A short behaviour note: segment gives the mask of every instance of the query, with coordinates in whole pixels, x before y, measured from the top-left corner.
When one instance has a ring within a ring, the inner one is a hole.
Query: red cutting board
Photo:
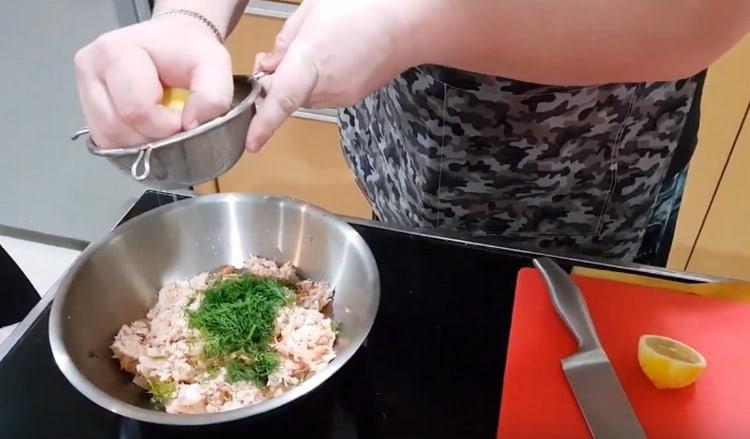
[[[677,292],[589,278],[574,278],[586,300],[597,332],[648,438],[716,439],[750,438],[750,303],[708,298]],[[591,436],[561,368],[561,360],[578,350],[575,341],[554,310],[542,279],[535,269],[521,270],[518,278],[503,388],[498,437],[504,439],[531,438],[587,438]],[[648,333],[669,336],[693,346],[705,356],[708,366],[700,380],[692,386],[677,390],[657,390],[641,371],[637,359],[637,345],[640,335]]]

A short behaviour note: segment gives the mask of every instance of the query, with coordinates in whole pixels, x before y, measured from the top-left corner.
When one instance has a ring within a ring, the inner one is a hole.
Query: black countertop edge
[[[0,235],[21,240],[47,245],[81,251],[90,243],[88,241],[56,235],[49,234],[37,231],[0,224]]]
[[[489,251],[505,253],[528,259],[547,256],[561,262],[567,266],[574,266],[579,265],[589,267],[657,277],[670,280],[693,282],[717,282],[725,279],[710,276],[672,270],[667,268],[628,263],[618,263],[602,259],[564,256],[557,254],[537,252],[515,248],[504,247],[494,244],[472,240],[460,235],[433,230],[414,230],[387,224],[381,222],[339,215],[339,217],[352,224],[402,233],[408,235],[443,241],[449,244],[479,248]],[[53,300],[56,293],[59,280],[67,274],[67,269],[28,314],[16,327],[0,346],[0,362],[8,354]],[[115,222],[113,228],[127,217],[137,199]],[[171,195],[175,193],[153,190],[146,190],[142,196],[149,192],[156,192]],[[191,195],[179,194],[187,197]]]
[[[409,229],[375,221],[339,215],[339,217],[351,224],[398,232],[408,235],[438,240],[457,245],[462,245],[494,252],[500,252],[530,259],[542,257],[549,257],[570,266],[578,265],[601,269],[606,269],[629,273],[652,276],[672,280],[700,283],[725,281],[730,279],[675,270],[663,267],[658,267],[632,263],[615,262],[611,260],[589,257],[568,256],[554,253],[548,253],[501,246],[473,239],[457,234],[448,233],[436,230],[419,230]]]

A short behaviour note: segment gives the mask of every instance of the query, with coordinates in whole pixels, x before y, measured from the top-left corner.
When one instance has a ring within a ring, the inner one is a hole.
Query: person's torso
[[[379,219],[412,227],[450,229],[488,238],[501,235],[503,242],[540,249],[561,250],[628,259],[634,256],[662,180],[679,137],[697,86],[694,78],[670,82],[620,84],[580,87],[543,86],[433,66],[413,68],[357,105],[341,111],[342,146]]]

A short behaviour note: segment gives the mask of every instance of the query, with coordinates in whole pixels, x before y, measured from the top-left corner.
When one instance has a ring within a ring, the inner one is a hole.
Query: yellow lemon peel
[[[658,389],[676,389],[691,385],[700,377],[707,365],[705,358],[698,351],[684,343],[671,338],[657,335],[644,335],[639,338],[638,351],[638,360],[642,370]]]
[[[176,111],[181,112],[183,109],[187,101],[190,94],[190,91],[186,89],[173,87],[165,87],[163,93],[161,104],[170,109]]]

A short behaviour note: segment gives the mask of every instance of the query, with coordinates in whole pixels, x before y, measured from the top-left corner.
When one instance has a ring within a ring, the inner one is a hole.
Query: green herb
[[[245,381],[251,381],[261,386],[266,384],[269,375],[273,373],[278,368],[280,361],[276,352],[266,351],[260,351],[252,353],[250,355],[230,360],[227,364],[228,378],[228,382]]]
[[[331,324],[331,328],[334,333],[338,335],[341,331],[343,327],[343,323],[339,321],[332,321]]]
[[[176,383],[172,382],[162,382],[157,380],[147,379],[147,383],[149,387],[148,391],[151,395],[153,400],[157,403],[162,405],[166,405],[176,390]]]
[[[268,376],[278,367],[279,361],[278,356],[270,350],[276,316],[280,307],[294,303],[295,296],[293,290],[282,281],[259,277],[243,273],[224,279],[218,278],[214,284],[205,291],[205,296],[198,310],[188,312],[190,326],[200,330],[206,340],[204,355],[210,365],[222,364],[227,367],[230,380],[250,380],[259,384],[265,384]]]

